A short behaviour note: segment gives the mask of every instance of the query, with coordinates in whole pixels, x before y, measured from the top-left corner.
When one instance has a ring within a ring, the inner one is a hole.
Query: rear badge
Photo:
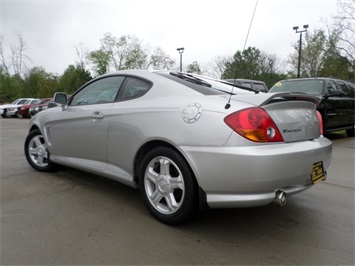
[[[201,105],[197,103],[192,103],[194,104],[190,104],[184,108],[182,116],[183,116],[183,120],[188,123],[193,123],[197,121],[201,116],[202,112],[202,107]]]
[[[310,111],[306,111],[306,121],[310,121],[312,116],[311,112]]]

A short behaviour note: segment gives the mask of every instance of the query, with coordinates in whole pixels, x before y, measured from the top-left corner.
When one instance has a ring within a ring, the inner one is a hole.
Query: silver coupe
[[[309,95],[286,93],[263,93],[231,84],[226,81],[180,72],[133,70],[127,70],[109,74],[93,79],[78,90],[69,98],[63,93],[56,93],[54,97],[55,107],[41,112],[32,118],[24,149],[28,163],[37,171],[52,171],[59,165],[64,165],[100,175],[139,189],[148,210],[158,220],[167,224],[178,224],[186,220],[203,208],[227,208],[260,206],[276,202],[283,206],[289,196],[307,189],[326,178],[326,171],[331,161],[332,143],[322,135],[322,120],[316,110],[317,98]]]

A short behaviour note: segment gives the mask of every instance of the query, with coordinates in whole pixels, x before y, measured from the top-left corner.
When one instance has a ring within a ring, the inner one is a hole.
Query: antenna
[[[258,4],[258,0],[256,2],[256,3],[252,17],[249,27],[248,31],[244,45],[243,50],[244,51],[248,38],[250,31],[253,21],[256,9]]]
[[[229,99],[226,105],[225,104],[225,109],[229,109],[231,106],[230,102],[231,100],[232,94],[233,96],[234,86],[232,86],[232,90],[230,94]]]

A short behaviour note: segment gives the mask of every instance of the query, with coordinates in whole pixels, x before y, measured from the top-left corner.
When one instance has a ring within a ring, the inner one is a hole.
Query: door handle
[[[91,117],[93,120],[95,122],[104,118],[104,117],[103,113],[102,113],[98,111],[94,112],[91,116]]]

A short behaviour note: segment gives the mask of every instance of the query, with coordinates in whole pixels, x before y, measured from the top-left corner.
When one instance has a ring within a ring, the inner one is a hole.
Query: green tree
[[[103,50],[95,50],[97,51],[93,51],[88,54],[88,59],[93,65],[93,70],[96,74],[98,76],[105,74],[109,72],[110,60],[110,55],[106,52]]]
[[[26,75],[25,76],[26,95],[28,95],[28,97],[41,98],[47,98],[52,97],[54,93],[58,90],[58,77],[50,73],[47,73],[44,68],[40,67],[35,67],[31,69],[30,69]]]
[[[80,66],[69,65],[67,69],[65,70],[63,75],[60,77],[59,82],[59,86],[60,90],[69,94],[71,94],[81,87],[83,85],[92,79],[91,74]]]
[[[305,34],[305,38],[303,38],[301,53],[301,59],[300,76],[305,77],[314,77],[319,76],[319,72],[323,65],[324,59],[327,53],[327,39],[324,30],[316,30],[312,33],[308,32]],[[297,73],[299,56],[299,42],[293,43],[294,52],[290,56],[290,62],[292,66],[295,73]]]
[[[260,67],[259,63],[260,55],[260,50],[254,47],[249,47],[243,51],[238,51],[233,55],[233,60],[226,63],[226,66],[222,76],[223,79],[234,78],[257,79],[260,73]]]
[[[233,78],[259,80],[263,81],[270,87],[280,80],[285,78],[286,76],[283,71],[279,66],[279,60],[276,55],[272,55],[262,52],[258,49],[254,47],[249,47],[243,51],[237,51],[231,60],[226,62],[224,71],[221,77],[222,79]]]

